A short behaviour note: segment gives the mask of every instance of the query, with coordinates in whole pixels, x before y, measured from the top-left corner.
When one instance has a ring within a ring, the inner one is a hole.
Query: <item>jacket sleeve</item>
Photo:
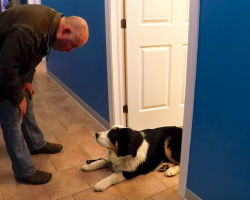
[[[32,69],[31,69],[26,77],[22,78],[22,82],[23,84],[26,83],[32,83],[33,81],[34,75],[36,71],[36,69],[34,68]]]
[[[1,82],[0,88],[14,105],[18,106],[20,104],[24,97],[22,90],[22,82],[19,76],[19,71],[20,67],[18,66],[27,62],[29,58],[35,55],[38,47],[37,38],[31,28],[25,25],[15,25],[11,27],[11,28],[4,42],[4,44],[0,52],[0,84]]]

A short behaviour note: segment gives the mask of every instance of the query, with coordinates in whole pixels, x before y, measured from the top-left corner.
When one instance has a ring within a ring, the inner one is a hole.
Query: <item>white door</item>
[[[188,33],[189,1],[187,0],[125,0],[126,24],[126,52],[127,74],[127,92],[128,114],[128,126],[135,129],[151,128],[169,125],[174,125],[178,126],[183,124],[185,91],[187,54]]]

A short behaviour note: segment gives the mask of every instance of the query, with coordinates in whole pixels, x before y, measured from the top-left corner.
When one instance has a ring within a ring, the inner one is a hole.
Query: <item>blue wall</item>
[[[27,0],[20,0],[20,4],[27,4]]]
[[[196,83],[195,93],[193,122],[187,188],[193,192],[203,200],[238,200],[249,199],[250,195],[250,134],[249,130],[250,116],[250,38],[250,1],[242,0],[218,0],[214,1],[208,0],[201,0],[200,17],[199,38]]]
[[[72,1],[68,0],[42,0],[42,4],[49,6],[62,13],[66,16],[74,15],[82,17],[87,21],[89,28],[89,40],[82,48],[73,50],[71,53],[67,53],[55,52],[52,48],[47,65],[49,70],[86,103],[109,123],[108,91],[107,74],[106,49],[105,22],[105,15],[104,0],[76,0]]]

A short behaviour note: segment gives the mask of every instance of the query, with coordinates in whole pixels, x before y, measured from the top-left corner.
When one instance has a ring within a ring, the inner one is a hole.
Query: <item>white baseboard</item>
[[[185,200],[203,200],[200,198],[188,189],[186,189],[185,196]]]
[[[79,97],[72,91],[63,83],[52,73],[47,69],[47,75],[66,93],[84,110],[87,113],[98,123],[105,129],[107,130],[110,129],[110,124],[103,118],[94,110]]]

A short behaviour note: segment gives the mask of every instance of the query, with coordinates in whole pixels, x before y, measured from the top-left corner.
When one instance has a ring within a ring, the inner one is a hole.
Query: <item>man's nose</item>
[[[66,52],[70,53],[73,49],[71,48],[66,50],[68,51]]]

